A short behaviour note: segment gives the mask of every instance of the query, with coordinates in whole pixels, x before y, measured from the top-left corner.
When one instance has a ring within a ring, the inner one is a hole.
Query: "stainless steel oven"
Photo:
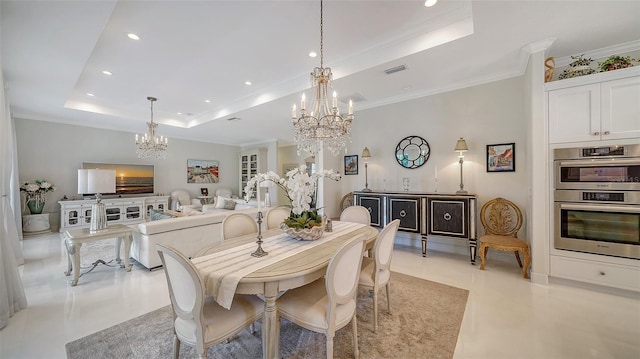
[[[640,191],[640,145],[616,145],[611,146],[559,149],[554,150],[555,189],[571,189],[584,190],[588,189],[603,190]]]
[[[571,190],[556,190],[554,198],[555,202],[555,248],[559,249],[630,258],[640,259],[640,191],[613,191]]]

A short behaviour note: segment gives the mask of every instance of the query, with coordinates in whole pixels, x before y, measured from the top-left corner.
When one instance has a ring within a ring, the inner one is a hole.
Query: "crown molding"
[[[618,54],[622,54],[640,50],[640,40],[633,41],[590,51],[584,52],[584,57],[587,58],[598,59],[607,58],[612,55]],[[556,68],[567,66],[575,60],[568,56],[567,57],[555,58]]]

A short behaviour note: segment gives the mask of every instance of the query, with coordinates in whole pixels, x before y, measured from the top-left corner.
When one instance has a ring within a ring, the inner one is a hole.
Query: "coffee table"
[[[68,256],[68,268],[64,275],[69,276],[73,271],[73,277],[69,284],[76,286],[81,275],[80,272],[80,249],[82,244],[95,241],[116,238],[116,244],[115,248],[116,256],[116,262],[121,264],[120,253],[121,242],[124,241],[125,245],[124,268],[128,273],[131,269],[131,265],[129,261],[129,256],[132,240],[132,228],[121,224],[112,224],[106,228],[92,234],[88,228],[69,229],[63,233],[63,237]],[[97,261],[91,271],[98,263]]]

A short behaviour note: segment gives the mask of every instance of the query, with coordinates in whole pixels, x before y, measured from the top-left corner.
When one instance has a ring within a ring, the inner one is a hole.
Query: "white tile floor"
[[[535,285],[522,278],[515,261],[492,261],[485,272],[469,264],[466,256],[441,252],[431,251],[426,259],[421,257],[419,248],[397,245],[395,249],[392,270],[470,290],[469,298],[454,358],[640,358],[640,299],[636,296],[622,296],[554,283],[547,286]],[[136,264],[129,274],[120,269],[101,266],[81,278],[78,287],[70,287],[63,273],[66,268],[66,255],[57,233],[26,239],[23,243],[25,263],[21,270],[29,307],[14,316],[7,327],[0,331],[0,358],[66,358],[65,343],[170,304],[163,270],[151,272]]]

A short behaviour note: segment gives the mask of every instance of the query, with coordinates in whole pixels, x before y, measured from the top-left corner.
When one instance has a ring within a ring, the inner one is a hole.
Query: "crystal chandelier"
[[[168,138],[161,136],[157,136],[156,133],[157,124],[153,122],[153,102],[158,100],[154,97],[146,97],[151,103],[151,120],[147,124],[147,132],[143,135],[135,134],[136,150],[137,156],[140,158],[145,158],[166,159],[166,151],[168,142]]]
[[[320,9],[320,67],[316,67],[311,74],[311,83],[316,93],[316,99],[311,112],[307,111],[304,93],[302,96],[300,108],[301,116],[297,117],[296,105],[293,105],[292,118],[294,129],[294,141],[297,145],[297,154],[303,150],[315,155],[320,149],[325,148],[331,151],[335,157],[342,149],[347,150],[346,143],[351,141],[351,123],[354,117],[352,101],[350,100],[346,117],[340,114],[337,104],[337,93],[333,91],[332,103],[329,107],[328,91],[333,89],[332,82],[332,73],[329,67],[323,67],[323,4],[321,0]]]

